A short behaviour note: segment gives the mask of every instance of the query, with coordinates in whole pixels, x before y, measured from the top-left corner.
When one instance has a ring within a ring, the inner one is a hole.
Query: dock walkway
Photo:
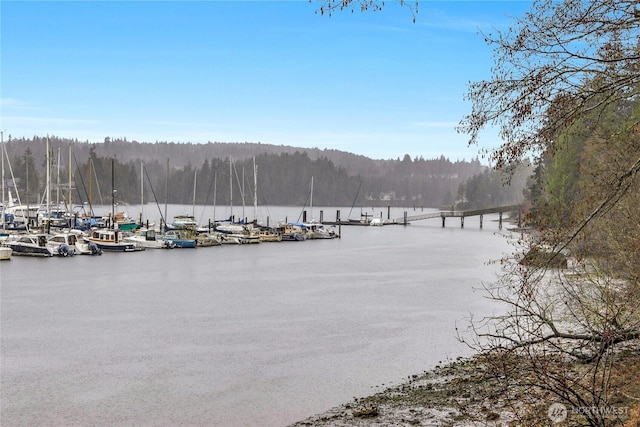
[[[456,210],[432,212],[424,214],[410,216],[406,215],[402,218],[393,219],[393,223],[402,224],[408,224],[415,221],[438,218],[442,218],[442,226],[445,228],[446,218],[457,217],[461,218],[461,227],[464,228],[464,221],[466,217],[479,216],[481,229],[483,226],[483,216],[486,214],[499,213],[499,227],[502,229],[503,213],[506,212],[518,211],[518,223],[520,223],[521,211],[521,205],[506,205],[508,206],[503,206],[472,210]]]

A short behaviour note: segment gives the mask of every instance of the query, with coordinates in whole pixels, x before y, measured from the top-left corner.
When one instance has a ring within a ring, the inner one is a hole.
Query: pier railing
[[[503,213],[517,211],[518,213],[518,225],[520,225],[521,219],[521,205],[506,205],[508,206],[503,206],[471,210],[453,210],[445,211],[445,210],[416,215],[408,216],[405,211],[404,217],[393,220],[394,223],[401,224],[408,224],[415,221],[438,218],[442,218],[442,226],[445,228],[446,218],[457,217],[461,219],[461,227],[464,228],[464,221],[466,217],[479,216],[481,229],[483,226],[483,218],[485,214],[499,213],[499,227],[502,228],[503,218]]]

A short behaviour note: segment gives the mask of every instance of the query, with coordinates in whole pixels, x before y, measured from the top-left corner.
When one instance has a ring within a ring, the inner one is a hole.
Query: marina
[[[470,352],[456,339],[455,325],[462,325],[471,312],[479,317],[496,309],[478,289],[495,275],[497,264],[486,264],[511,248],[497,225],[498,214],[488,216],[492,227],[441,228],[438,221],[424,221],[408,227],[343,227],[341,238],[175,250],[146,250],[135,254],[105,253],[101,256],[76,256],[71,259],[16,257],[0,265],[2,340],[2,387],[13,392],[3,397],[2,418],[7,425],[169,425],[284,426],[359,396],[371,394],[379,386],[402,382],[407,376]],[[270,206],[271,217],[284,219],[297,209]],[[183,206],[170,206],[170,211],[180,212]]]

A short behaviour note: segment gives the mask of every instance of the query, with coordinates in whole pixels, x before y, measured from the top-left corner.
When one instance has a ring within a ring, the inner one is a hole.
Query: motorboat
[[[144,250],[144,248],[139,246],[138,244],[130,241],[124,240],[119,230],[102,228],[92,230],[90,234],[84,238],[86,241],[95,243],[102,251],[115,252],[132,252]]]
[[[162,235],[156,234],[156,231],[152,229],[141,228],[138,233],[130,234],[125,236],[123,240],[134,243],[144,248],[155,249],[163,249],[167,248],[170,249],[176,247],[175,243],[173,241],[162,238]]]
[[[26,234],[20,236],[15,240],[9,241],[4,244],[12,250],[12,255],[24,256],[51,257],[56,254],[47,244],[47,234]]]
[[[10,260],[12,255],[13,251],[10,247],[2,246],[0,246],[0,261],[5,260]]]
[[[82,233],[78,233],[77,231],[72,231],[70,232],[63,232],[55,234],[48,239],[47,245],[60,255],[65,256],[82,254],[83,255],[98,255],[102,254],[102,251],[95,243],[84,240]],[[74,252],[73,253],[69,253],[69,249]]]
[[[198,245],[195,239],[188,238],[185,232],[181,230],[168,230],[162,235],[161,239],[169,244],[173,244],[177,248],[194,248]]]

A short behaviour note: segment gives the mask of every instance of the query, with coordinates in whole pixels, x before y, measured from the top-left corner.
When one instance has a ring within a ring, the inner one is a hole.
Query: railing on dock
[[[446,218],[455,217],[459,217],[461,221],[461,228],[464,228],[464,222],[466,217],[479,216],[481,229],[483,226],[483,216],[486,214],[499,213],[499,228],[502,229],[503,217],[503,213],[508,212],[518,211],[518,224],[520,227],[521,219],[521,205],[508,205],[506,206],[502,206],[483,209],[469,210],[456,210],[432,212],[424,214],[409,216],[405,214],[403,218],[394,219],[394,222],[406,225],[414,221],[438,218],[442,218],[442,227],[445,227]]]
[[[479,216],[480,224],[480,228],[483,228],[484,215],[489,214],[498,213],[499,217],[498,221],[500,230],[503,224],[503,214],[517,211],[518,215],[517,222],[519,227],[521,224],[521,219],[522,205],[507,205],[482,209],[466,210],[444,210],[425,213],[417,215],[408,215],[406,210],[401,218],[390,219],[390,208],[388,208],[388,218],[382,222],[385,225],[408,225],[412,222],[430,219],[441,218],[442,222],[442,227],[445,227],[446,219],[455,217],[460,219],[461,228],[464,228],[465,217]],[[363,220],[341,220],[341,214],[339,209],[336,213],[336,221],[324,221],[323,211],[320,211],[320,222],[326,225],[334,225],[339,226],[343,225],[360,226],[369,226],[374,217],[365,215]]]

